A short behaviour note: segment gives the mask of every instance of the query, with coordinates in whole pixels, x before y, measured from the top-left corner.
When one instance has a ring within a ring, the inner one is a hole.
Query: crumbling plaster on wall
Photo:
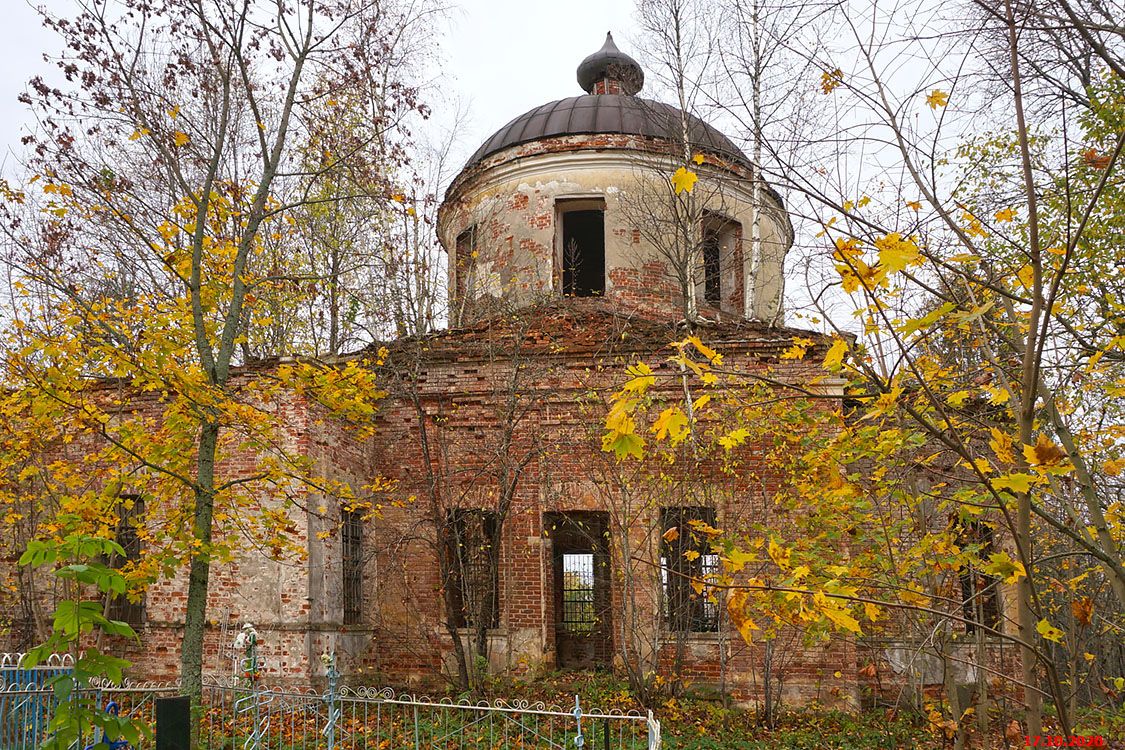
[[[439,217],[439,236],[450,254],[450,290],[461,290],[469,305],[483,298],[501,299],[518,308],[560,288],[556,213],[557,201],[596,198],[605,200],[606,296],[626,308],[663,317],[678,310],[679,289],[666,258],[639,227],[637,207],[675,167],[637,136],[568,136],[514,147],[495,155],[453,181]],[[753,194],[747,171],[711,158],[698,168],[706,207],[741,224],[740,240],[727,262],[737,265],[723,276],[739,283],[725,291],[722,307],[727,314],[742,315],[742,279],[756,277],[754,317],[773,320],[781,303],[782,265],[793,234],[779,197],[767,189],[765,210],[761,212],[762,253],[758,273],[752,274],[749,246]],[[457,235],[473,227],[475,257],[456,258]]]

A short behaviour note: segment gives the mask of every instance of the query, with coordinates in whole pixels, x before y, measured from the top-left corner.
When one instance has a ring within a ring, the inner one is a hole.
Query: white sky
[[[56,37],[42,27],[40,19],[33,6],[22,0],[0,0],[0,92],[0,144],[2,151],[0,158],[4,174],[12,174],[12,162],[22,150],[19,140],[31,118],[26,108],[16,100],[30,78],[49,70],[49,66],[41,61],[44,50],[55,50],[58,46]],[[54,0],[51,6],[58,7],[64,4]]]
[[[566,0],[557,3],[538,0],[461,0],[451,11],[442,46],[444,58],[441,68],[444,90],[452,95],[448,104],[434,103],[439,110],[457,100],[468,103],[468,116],[459,124],[457,156],[463,160],[496,129],[525,111],[552,100],[582,93],[575,80],[576,65],[586,56],[601,47],[606,31],[612,31],[621,49],[635,52],[631,40],[635,38],[632,0]],[[53,68],[42,62],[42,53],[58,51],[57,37],[43,28],[34,7],[44,7],[64,15],[72,5],[71,0],[0,0],[0,138],[4,174],[11,174],[21,149],[19,139],[31,120],[28,110],[15,100],[32,76],[51,72]],[[443,112],[438,111],[435,119],[441,121]]]
[[[431,138],[440,139],[440,131],[452,127],[459,106],[465,113],[455,127],[456,135],[452,158],[457,168],[490,135],[514,117],[546,102],[582,93],[576,81],[576,68],[584,57],[602,47],[606,31],[612,31],[618,47],[641,60],[644,56],[638,47],[639,30],[634,18],[636,0],[460,0],[450,11],[445,28],[438,30],[442,58],[435,70],[437,96],[426,97],[434,109]],[[16,176],[23,151],[19,139],[34,124],[28,109],[16,100],[34,75],[55,76],[56,67],[41,60],[44,52],[54,55],[59,51],[58,37],[44,29],[35,8],[44,7],[57,15],[69,15],[75,0],[0,0],[0,128],[0,176]],[[650,83],[644,93],[655,97]]]
[[[632,0],[566,0],[550,2],[539,0],[464,0],[451,15],[450,29],[445,46],[449,73],[454,77],[449,85],[470,103],[470,116],[461,129],[461,155],[466,158],[479,144],[508,121],[530,109],[553,100],[583,93],[576,82],[576,69],[581,60],[601,47],[606,31],[612,31],[618,46],[627,52],[635,50],[630,41],[636,36]]]

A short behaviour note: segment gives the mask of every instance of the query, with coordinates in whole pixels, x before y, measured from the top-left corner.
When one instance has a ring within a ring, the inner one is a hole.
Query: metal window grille
[[[363,597],[362,574],[362,555],[363,523],[362,514],[356,510],[345,510],[342,514],[341,538],[342,546],[343,606],[343,624],[356,624],[361,621]]]
[[[138,528],[144,521],[144,497],[135,495],[126,495],[120,497],[119,518],[114,540],[123,548],[124,556],[113,555],[107,563],[112,567],[120,569],[141,559],[143,545]],[[135,629],[141,627],[144,622],[145,610],[143,597],[133,601],[126,595],[117,595],[108,599],[106,613],[109,619],[125,622]]]
[[[474,254],[476,247],[476,229],[475,225],[463,231],[458,235],[455,241],[455,277],[457,302],[462,306],[473,298],[477,292],[473,278],[476,265]]]
[[[704,238],[702,257],[704,274],[704,299],[711,303],[719,303],[721,299],[721,248],[719,236],[715,231],[711,229]]]
[[[979,624],[996,631],[1002,630],[999,594],[999,579],[971,566],[965,566],[960,573],[960,580],[962,592],[962,607],[966,633],[974,633]],[[979,556],[986,559],[994,550],[994,537],[992,528],[982,522],[973,522],[961,527],[959,531],[959,541],[963,546],[974,545],[979,546]]]
[[[672,631],[701,632],[716,632],[719,627],[719,607],[715,590],[709,584],[719,572],[719,556],[711,551],[707,538],[696,529],[692,522],[699,522],[713,527],[716,523],[715,509],[706,507],[664,508],[661,513],[662,527],[662,553],[660,561],[664,620]]]
[[[596,625],[594,557],[593,553],[563,553],[562,592],[562,626],[569,632],[587,633],[593,631]]]
[[[498,569],[493,558],[498,552],[493,542],[496,536],[498,520],[495,512],[484,510],[461,510],[453,512],[451,527],[456,548],[456,572],[455,593],[459,600],[458,627],[476,627],[479,622],[490,628],[498,626],[499,615],[498,598]]]

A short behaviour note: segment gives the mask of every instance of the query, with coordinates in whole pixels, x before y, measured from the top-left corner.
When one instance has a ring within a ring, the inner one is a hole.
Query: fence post
[[[188,750],[190,739],[190,697],[183,696],[166,698],[154,698],[155,708],[155,744],[156,750]]]
[[[660,722],[654,718],[652,710],[648,710],[647,720],[648,730],[648,750],[660,750],[661,746],[661,737]]]
[[[331,654],[326,654],[323,658],[327,667],[328,693],[327,692],[328,712],[327,724],[325,731],[327,742],[327,750],[335,750],[335,728],[339,717],[340,711],[337,706],[338,682],[339,674],[336,668],[336,655],[333,651]]]
[[[582,717],[583,715],[579,700],[579,696],[575,694],[575,705],[572,713],[577,723],[577,732],[574,741],[575,746],[580,749],[583,747],[585,742],[582,731]]]

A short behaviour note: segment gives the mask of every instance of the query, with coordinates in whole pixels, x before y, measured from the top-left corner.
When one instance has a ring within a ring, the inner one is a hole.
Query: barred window
[[[716,509],[707,507],[674,507],[661,510],[662,549],[661,560],[661,574],[663,594],[663,611],[666,624],[672,631],[699,632],[716,632],[719,626],[719,606],[714,600],[714,590],[707,583],[719,572],[719,556],[711,551],[707,538],[696,529],[692,522],[700,522],[712,527],[716,525]]]
[[[362,565],[363,517],[359,510],[343,510],[342,515],[341,540],[342,545],[343,609],[343,623],[347,625],[361,622],[363,598]]]
[[[138,527],[144,523],[144,497],[137,495],[123,495],[119,499],[117,528],[115,534],[115,540],[124,552],[124,556],[113,554],[107,562],[110,567],[121,569],[141,559],[143,546]],[[126,594],[108,597],[105,615],[110,619],[125,622],[135,629],[143,626],[145,613],[145,604],[143,596],[132,602]]]
[[[961,570],[960,579],[962,594],[962,607],[966,633],[974,633],[979,625],[998,631],[1002,631],[1002,622],[999,597],[999,579],[971,566],[966,566]],[[977,555],[984,560],[995,551],[993,529],[984,523],[978,521],[963,525],[958,530],[959,542],[962,546],[979,546]]]
[[[455,620],[458,627],[477,627],[479,623],[490,628],[497,627],[499,618],[498,595],[498,566],[494,565],[494,556],[499,553],[495,542],[498,529],[498,518],[495,512],[485,510],[459,509],[451,512],[449,527],[456,554],[454,556],[455,568],[452,583],[455,601]]]
[[[598,621],[595,605],[595,570],[593,553],[579,552],[562,554],[562,628],[568,632],[577,633],[590,633],[594,631]]]
[[[724,288],[724,273],[729,283],[734,251],[740,229],[739,224],[718,214],[708,212],[702,222],[702,237],[700,257],[701,267],[697,276],[697,294],[706,302],[717,306],[723,302],[724,296],[729,296],[732,290]]]
[[[472,226],[458,234],[455,243],[455,287],[458,306],[462,305],[476,297],[478,290],[474,288],[475,284],[473,279],[476,263],[474,254],[477,250],[476,226]]]

